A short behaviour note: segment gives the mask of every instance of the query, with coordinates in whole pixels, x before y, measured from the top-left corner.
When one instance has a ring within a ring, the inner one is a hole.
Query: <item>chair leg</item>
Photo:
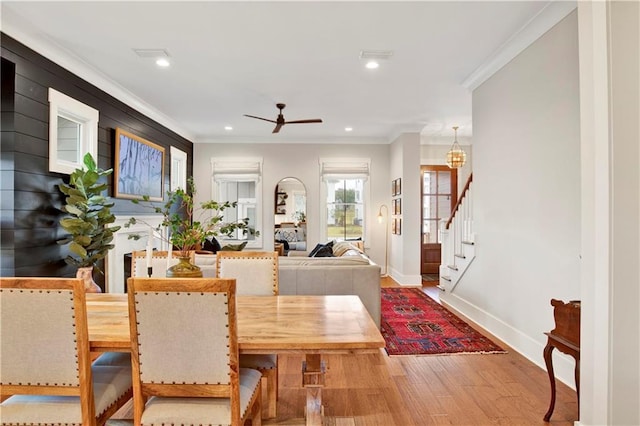
[[[275,418],[277,415],[278,379],[278,369],[267,369],[262,371],[263,376],[266,380],[267,385],[266,406],[266,418]]]

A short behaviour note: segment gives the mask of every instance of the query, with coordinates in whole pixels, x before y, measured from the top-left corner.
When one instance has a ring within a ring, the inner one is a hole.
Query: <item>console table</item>
[[[556,386],[552,360],[552,352],[555,347],[560,351],[571,356],[575,359],[575,379],[578,403],[579,408],[580,358],[580,301],[572,301],[565,303],[560,300],[552,299],[551,304],[554,308],[554,312],[555,328],[549,332],[543,333],[548,336],[547,344],[544,349],[544,357],[550,381],[551,389],[551,400],[549,408],[544,417],[545,422],[549,421],[555,407],[556,391]]]

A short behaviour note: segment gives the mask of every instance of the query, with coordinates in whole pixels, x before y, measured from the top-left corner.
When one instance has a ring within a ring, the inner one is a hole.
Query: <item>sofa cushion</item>
[[[329,258],[325,257],[316,257],[312,258],[299,256],[295,257],[279,257],[279,265],[284,266],[355,266],[370,265],[371,263],[368,258],[361,256],[353,256],[333,257]]]

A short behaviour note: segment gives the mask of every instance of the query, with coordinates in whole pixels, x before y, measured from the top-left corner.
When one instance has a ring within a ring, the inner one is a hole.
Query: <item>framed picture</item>
[[[401,233],[401,218],[393,218],[392,227],[392,233],[396,235],[400,235]]]
[[[164,189],[164,160],[165,148],[117,127],[116,131],[114,171],[114,196],[118,198],[141,199],[147,195],[151,201],[162,201]]]
[[[399,178],[395,180],[395,195],[401,195],[402,191],[401,184],[401,178]]]
[[[275,214],[286,214],[286,201],[289,195],[285,192],[276,192],[275,201]]]
[[[401,207],[401,198],[397,198],[392,200],[392,210],[394,215],[400,215],[402,214]]]
[[[396,182],[398,180],[393,180],[392,183],[392,192],[391,190],[392,196],[396,196],[397,195]]]

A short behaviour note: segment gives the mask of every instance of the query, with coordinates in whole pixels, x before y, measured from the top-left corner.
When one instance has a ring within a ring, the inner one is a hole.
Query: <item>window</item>
[[[366,159],[320,159],[323,193],[321,198],[322,202],[321,221],[323,225],[321,233],[325,240],[349,240],[366,239],[366,206],[369,190],[368,180],[370,160]]]
[[[250,227],[260,234],[245,234],[240,230],[231,238],[220,235],[219,240],[229,243],[247,241],[247,248],[262,248],[262,215],[261,211],[262,201],[262,182],[261,178],[262,166],[262,158],[212,158],[212,199],[221,202],[237,202],[237,207],[224,210],[224,221],[229,222],[242,220],[248,218]]]
[[[98,144],[97,139],[99,111],[51,88],[48,91],[49,107],[49,171],[70,174],[76,169],[84,167],[82,158],[89,152],[97,163]]]
[[[186,189],[187,173],[187,153],[172,146],[170,147],[171,163],[171,192],[175,191],[180,188]]]

